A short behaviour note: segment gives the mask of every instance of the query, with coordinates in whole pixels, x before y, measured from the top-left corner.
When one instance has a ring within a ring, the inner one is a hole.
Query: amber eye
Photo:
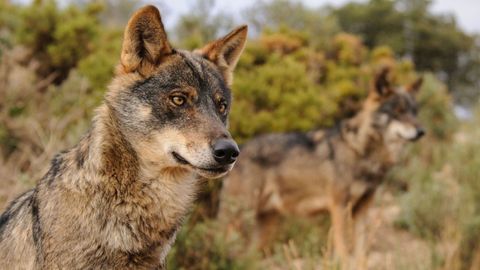
[[[400,106],[395,109],[396,114],[404,114],[406,110],[405,109],[404,107]]]
[[[226,114],[227,108],[227,103],[225,101],[221,101],[223,102],[220,102],[219,107],[219,111],[221,115],[222,113],[222,115]]]
[[[176,95],[174,96],[172,96],[171,99],[172,103],[177,106],[181,106],[185,104],[186,102],[186,98],[184,96]]]

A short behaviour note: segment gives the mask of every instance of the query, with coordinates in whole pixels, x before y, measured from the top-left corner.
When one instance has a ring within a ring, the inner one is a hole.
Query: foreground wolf
[[[97,110],[91,129],[76,146],[57,155],[53,160],[50,170],[34,189],[25,193],[12,202],[0,219],[0,268],[23,269],[162,269],[167,254],[184,217],[193,201],[197,187],[198,177],[217,178],[226,174],[232,167],[240,151],[226,129],[231,98],[229,88],[232,78],[231,74],[244,47],[247,33],[246,25],[238,28],[226,36],[194,52],[178,51],[172,48],[167,39],[158,10],[151,5],[136,11],[126,27],[119,66],[102,105]]]
[[[260,136],[247,143],[242,149],[242,155],[237,164],[225,181],[221,196],[219,219],[229,224],[231,228],[246,232],[249,223],[237,217],[254,217],[257,234],[251,239],[262,247],[268,243],[281,216],[288,215],[310,216],[322,211],[329,211],[332,221],[335,253],[342,258],[350,257],[350,246],[346,238],[348,234],[347,224],[351,217],[354,223],[368,206],[383,177],[395,162],[400,151],[407,142],[416,140],[424,135],[424,131],[416,119],[417,107],[414,96],[421,84],[421,79],[409,86],[396,89],[392,88],[387,78],[389,69],[385,69],[376,76],[373,86],[361,109],[353,118],[342,121],[334,128],[327,130],[319,130],[306,133],[274,134]]]

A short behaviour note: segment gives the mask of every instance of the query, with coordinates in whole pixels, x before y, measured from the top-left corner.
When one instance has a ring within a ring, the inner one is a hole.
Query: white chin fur
[[[403,139],[408,140],[414,139],[417,135],[417,131],[415,127],[409,124],[406,124],[396,120],[394,120],[390,123],[389,128],[389,133],[395,136],[395,135]]]

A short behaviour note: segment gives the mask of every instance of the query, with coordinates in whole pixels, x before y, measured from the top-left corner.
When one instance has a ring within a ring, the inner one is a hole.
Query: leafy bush
[[[38,69],[39,75],[43,77],[55,73],[56,77],[55,81],[58,83],[65,79],[68,75],[69,71],[77,65],[79,60],[88,55],[93,49],[93,41],[98,34],[99,28],[99,21],[97,17],[101,9],[101,5],[97,4],[89,4],[84,8],[80,8],[72,5],[64,9],[60,9],[54,0],[36,0],[31,5],[21,9],[18,14],[20,18],[18,27],[15,32],[17,41],[31,50],[32,57],[38,61],[40,65]]]
[[[420,118],[424,126],[426,126],[427,131],[432,133],[437,138],[446,139],[456,131],[458,127],[458,121],[453,112],[453,102],[445,85],[437,79],[432,74],[428,73],[424,75],[424,83],[418,97],[420,108]]]
[[[114,67],[118,64],[121,48],[123,32],[122,31],[111,29],[113,30],[104,30],[102,35],[96,38],[93,42],[94,50],[89,55],[78,62],[78,72],[87,78],[98,97],[102,97],[105,90],[106,86],[110,81],[114,73]]]

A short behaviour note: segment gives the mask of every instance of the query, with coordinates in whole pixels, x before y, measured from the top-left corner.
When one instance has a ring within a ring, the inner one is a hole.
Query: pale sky
[[[453,13],[456,17],[459,24],[463,29],[470,33],[480,33],[480,0],[434,0],[432,10],[436,13]],[[189,8],[195,0],[186,0],[164,1],[155,1],[158,2],[163,2],[162,6],[166,6],[168,9],[167,21],[173,22],[181,14],[188,12]],[[251,6],[255,3],[255,0],[216,0],[216,8],[229,13],[237,17],[239,16],[238,11],[246,7]],[[299,0],[302,2],[311,7],[317,7],[325,5],[330,5],[337,6],[352,1],[346,0]],[[354,0],[358,2],[362,2],[362,0]]]
[[[433,5],[432,10],[436,13],[449,13],[455,15],[460,26],[469,33],[480,33],[480,0],[433,0]],[[195,0],[142,0],[143,3],[160,3],[159,7],[166,7],[167,12],[162,12],[167,22],[173,24],[180,14],[184,14],[188,12],[190,7]],[[216,0],[216,8],[229,13],[238,18],[239,16],[239,11],[254,4],[257,0]],[[296,0],[302,2],[311,7],[317,7],[325,5],[329,5],[338,6],[352,1],[363,2],[367,0]],[[15,0],[13,1],[27,3],[33,0]],[[66,3],[72,0],[56,0],[60,3]]]

